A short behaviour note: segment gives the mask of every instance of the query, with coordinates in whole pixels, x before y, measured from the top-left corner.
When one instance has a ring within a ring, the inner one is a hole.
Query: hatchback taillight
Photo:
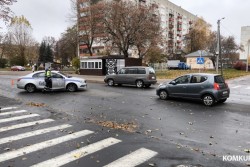
[[[220,90],[220,87],[218,83],[214,83],[214,89],[216,90]]]

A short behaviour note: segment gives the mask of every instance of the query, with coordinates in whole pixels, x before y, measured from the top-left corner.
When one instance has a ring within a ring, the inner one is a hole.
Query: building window
[[[81,62],[81,68],[84,69],[102,69],[102,61],[101,63],[102,60],[93,61],[89,61],[89,60],[85,62]]]

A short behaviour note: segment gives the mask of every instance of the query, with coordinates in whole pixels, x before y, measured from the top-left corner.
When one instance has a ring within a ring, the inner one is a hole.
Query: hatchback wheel
[[[70,92],[74,92],[78,89],[77,88],[75,84],[70,84],[67,86],[67,90]]]
[[[207,106],[212,106],[213,105],[215,101],[213,96],[208,94],[206,95],[204,95],[202,99],[204,105]]]
[[[114,80],[112,79],[108,79],[108,86],[114,86]]]
[[[162,100],[166,100],[168,98],[168,94],[167,91],[163,90],[161,90],[159,94],[160,99]]]
[[[136,83],[136,87],[141,88],[142,88],[144,84],[142,80],[137,80]]]
[[[31,84],[27,84],[25,88],[27,92],[31,93],[35,92],[36,88],[35,85]]]

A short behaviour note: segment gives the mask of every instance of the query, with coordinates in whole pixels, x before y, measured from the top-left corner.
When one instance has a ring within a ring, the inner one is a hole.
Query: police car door
[[[41,73],[37,73],[33,75],[34,80],[35,84],[38,89],[43,89],[45,85],[45,72],[39,72]]]
[[[65,87],[65,80],[63,76],[57,73],[52,73],[52,89],[64,89]]]

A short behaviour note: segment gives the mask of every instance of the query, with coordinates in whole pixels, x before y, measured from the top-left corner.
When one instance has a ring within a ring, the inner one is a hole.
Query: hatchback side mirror
[[[176,85],[176,82],[175,81],[171,81],[170,84],[175,85]]]

